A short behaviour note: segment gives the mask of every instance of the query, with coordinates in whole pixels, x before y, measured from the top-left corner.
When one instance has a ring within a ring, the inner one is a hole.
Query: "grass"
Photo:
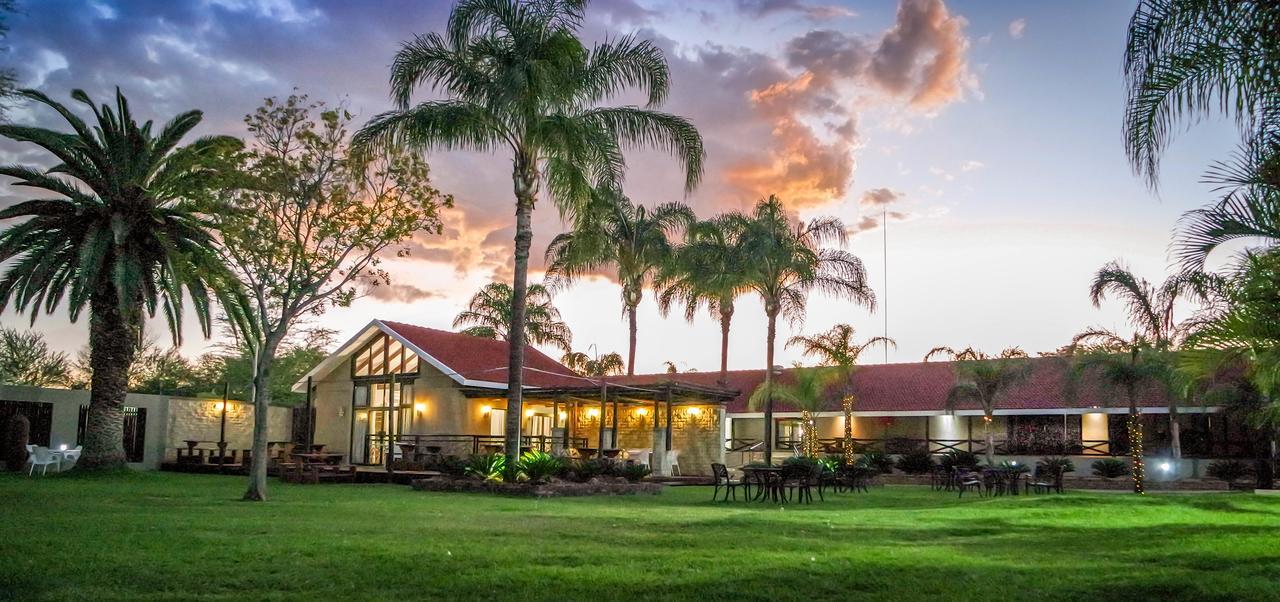
[[[537,500],[416,492],[394,485],[271,486],[272,501],[264,504],[238,502],[244,481],[232,477],[142,473],[113,478],[0,476],[0,598],[43,599],[381,599],[468,598],[584,600],[643,599],[986,599],[1280,599],[1280,499],[1243,494],[1153,495],[1086,494],[957,500],[955,496],[918,487],[881,487],[868,494],[846,494],[809,507],[710,503],[708,488],[670,488],[658,497]]]

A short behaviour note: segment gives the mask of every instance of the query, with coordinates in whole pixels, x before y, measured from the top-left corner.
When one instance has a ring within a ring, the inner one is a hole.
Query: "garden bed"
[[[527,482],[506,483],[498,481],[463,478],[436,477],[411,481],[413,489],[421,491],[486,493],[499,495],[521,497],[567,497],[633,495],[656,495],[662,492],[664,485],[650,482],[630,482],[625,479],[604,477],[596,478],[586,482],[575,482],[560,480],[539,483]]]
[[[1148,478],[1146,482],[1146,489],[1150,491],[1226,491],[1230,488],[1225,481],[1210,479],[1159,480]],[[1108,478],[1093,476],[1074,476],[1068,473],[1063,480],[1064,489],[1102,490],[1131,490],[1133,486],[1131,478],[1127,476]],[[874,481],[886,484],[904,485],[929,485],[931,481],[930,475],[912,475],[899,473],[877,475]]]

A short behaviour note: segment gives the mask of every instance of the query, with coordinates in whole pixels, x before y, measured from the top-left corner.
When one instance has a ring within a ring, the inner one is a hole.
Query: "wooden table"
[[[331,452],[313,452],[309,453],[295,453],[291,455],[305,464],[328,464],[333,465],[340,464],[344,454]]]

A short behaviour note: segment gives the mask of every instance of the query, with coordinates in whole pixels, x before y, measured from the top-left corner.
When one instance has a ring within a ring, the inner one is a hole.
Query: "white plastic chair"
[[[668,452],[668,463],[671,476],[681,476],[681,472],[679,462],[679,458],[681,451],[678,449],[673,449]]]
[[[63,451],[61,455],[62,457],[62,462],[59,467],[59,471],[64,470],[69,467],[73,467],[80,457],[82,449],[82,445],[77,445],[75,448]]]
[[[638,464],[648,465],[649,463],[650,450],[646,448],[639,448],[635,449],[630,449],[626,450],[628,459],[632,460]]]
[[[29,476],[34,475],[34,469],[38,464],[42,469],[42,475],[47,474],[47,469],[49,465],[59,465],[59,459],[54,455],[52,451],[44,447],[36,447],[29,459],[31,466],[29,470]]]

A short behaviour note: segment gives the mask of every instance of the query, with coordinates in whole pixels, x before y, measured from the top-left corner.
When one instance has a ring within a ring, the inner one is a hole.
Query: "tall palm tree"
[[[1203,180],[1222,191],[1222,197],[1215,203],[1205,208],[1189,211],[1182,218],[1174,243],[1174,253],[1181,263],[1185,273],[1195,273],[1203,270],[1209,255],[1226,243],[1242,240],[1256,248],[1273,248],[1280,243],[1280,127],[1276,127],[1245,143],[1230,161],[1215,163]]]
[[[504,283],[490,283],[472,296],[466,309],[459,313],[453,321],[453,328],[466,327],[461,333],[478,337],[505,340],[510,333],[512,288]],[[567,352],[571,349],[572,333],[561,317],[559,310],[553,305],[551,292],[544,285],[532,284],[527,287],[527,304],[525,326],[525,338],[527,342],[539,345],[552,344]]]
[[[650,209],[633,203],[626,197],[616,192],[600,191],[591,207],[581,213],[573,230],[556,236],[546,250],[547,272],[549,278],[565,283],[595,271],[611,267],[616,272],[621,288],[623,311],[628,320],[629,340],[627,363],[627,375],[634,375],[637,338],[637,311],[645,287],[652,283],[656,275],[673,261],[672,245],[668,236],[695,221],[692,210],[682,203],[666,203]]]
[[[949,391],[945,402],[947,410],[952,412],[964,404],[977,404],[983,412],[986,449],[985,454],[988,465],[994,465],[995,448],[994,435],[991,427],[996,406],[1008,393],[1011,388],[1027,380],[1031,375],[1032,367],[1025,352],[1018,348],[1007,348],[995,357],[970,347],[958,351],[949,347],[936,347],[923,357],[926,362],[937,356],[949,357],[952,361],[956,380]]]
[[[867,282],[865,269],[860,259],[844,250],[826,247],[829,242],[842,246],[847,242],[847,230],[841,219],[830,217],[801,221],[789,217],[777,196],[759,200],[743,228],[744,246],[747,250],[748,288],[760,295],[767,318],[766,363],[765,384],[772,381],[778,315],[786,317],[794,324],[801,322],[804,316],[809,292],[816,291],[847,299],[872,309],[876,297]],[[764,407],[765,462],[772,461],[772,403],[766,399]]]
[[[705,221],[698,221],[687,228],[684,243],[676,249],[675,259],[657,277],[655,286],[659,291],[657,299],[661,314],[667,315],[673,305],[683,304],[685,308],[684,318],[691,323],[700,307],[704,306],[713,317],[718,318],[721,330],[720,375],[718,381],[722,386],[727,384],[729,338],[736,298],[750,291],[748,280],[746,240],[742,235],[748,222],[746,216],[736,212],[730,212]]]
[[[683,118],[653,110],[667,98],[670,70],[659,47],[628,35],[586,48],[578,37],[586,0],[462,0],[452,9],[444,35],[430,32],[406,43],[393,59],[390,84],[397,109],[376,116],[356,137],[356,145],[401,144],[424,150],[440,149],[491,152],[507,149],[511,153],[516,212],[506,434],[507,461],[514,463],[519,452],[522,405],[523,349],[532,210],[543,185],[563,216],[572,217],[588,202],[593,186],[618,184],[625,170],[622,147],[655,147],[673,154],[684,166],[686,191],[692,191],[701,177],[704,152],[699,132]],[[596,107],[601,101],[628,88],[639,88],[647,97],[647,107]],[[445,98],[410,105],[414,90],[424,84]]]
[[[1090,288],[1090,299],[1095,307],[1099,307],[1108,294],[1123,302],[1130,322],[1135,331],[1131,340],[1106,329],[1096,328],[1087,330],[1073,339],[1072,350],[1083,344],[1131,350],[1135,353],[1146,351],[1160,353],[1176,349],[1186,335],[1191,322],[1174,320],[1177,302],[1184,299],[1205,300],[1213,279],[1203,274],[1176,274],[1168,278],[1158,287],[1136,276],[1119,261],[1112,261],[1098,271]],[[1170,394],[1168,414],[1171,452],[1175,459],[1181,457],[1180,430],[1178,419],[1179,395]]]
[[[599,377],[622,374],[624,368],[623,360],[620,354],[612,352],[594,358],[583,352],[577,352],[569,351],[562,356],[561,361],[566,367],[585,376]]]
[[[1139,335],[1128,341],[1119,338],[1107,339],[1115,336],[1105,331],[1088,331],[1076,337],[1072,345],[1089,340],[1100,341],[1102,348],[1123,349],[1123,353],[1100,351],[1085,354],[1076,360],[1070,374],[1068,394],[1073,395],[1078,381],[1085,374],[1093,373],[1101,383],[1122,392],[1128,405],[1127,433],[1132,477],[1134,481],[1134,491],[1140,494],[1145,492],[1145,475],[1142,416],[1138,401],[1141,390],[1155,386],[1162,387],[1167,397],[1174,398],[1177,390],[1174,380],[1176,376],[1169,352],[1153,350]]]
[[[1280,80],[1280,61],[1275,60],[1280,49],[1275,32],[1280,31],[1280,11],[1273,2],[1240,2],[1229,0],[1141,0],[1130,21],[1124,63],[1128,99],[1124,125],[1126,151],[1135,169],[1147,177],[1153,187],[1158,179],[1159,158],[1171,142],[1181,122],[1193,122],[1216,113],[1233,115],[1242,126],[1247,139],[1280,126],[1280,89],[1274,83]]]
[[[17,179],[15,185],[39,189],[58,197],[23,201],[0,212],[0,220],[27,218],[0,233],[0,261],[8,264],[0,285],[0,310],[11,305],[19,311],[30,310],[32,323],[41,310],[52,314],[65,298],[70,319],[75,322],[87,306],[90,317],[91,394],[83,450],[77,469],[114,469],[124,466],[122,406],[127,392],[128,371],[141,340],[144,319],[161,309],[176,346],[180,341],[185,302],[189,303],[204,335],[209,336],[214,301],[220,301],[227,312],[243,325],[245,301],[236,280],[221,261],[208,214],[218,209],[201,194],[213,183],[213,159],[240,146],[238,140],[222,137],[201,138],[184,147],[178,144],[203,118],[200,110],[181,113],[154,133],[152,122],[137,123],[125,97],[117,88],[115,106],[95,106],[86,93],[75,89],[70,97],[92,108],[97,125],[91,126],[63,105],[34,90],[23,90],[20,95],[56,111],[72,129],[73,133],[9,124],[0,125],[0,136],[40,146],[59,161],[48,170],[16,165],[0,166],[0,174]]]
[[[806,368],[797,364],[791,375],[791,381],[786,383],[768,380],[757,387],[750,396],[748,403],[749,408],[754,410],[771,405],[774,400],[780,400],[790,404],[800,410],[803,427],[801,438],[801,452],[808,457],[816,457],[818,453],[818,439],[813,413],[822,411],[828,399],[828,391],[840,381],[841,375],[838,369],[833,367]]]
[[[872,337],[859,344],[852,341],[856,330],[851,325],[845,324],[836,324],[826,332],[813,336],[793,336],[786,342],[786,347],[799,346],[804,356],[817,358],[823,366],[833,367],[839,379],[842,393],[842,406],[844,417],[842,452],[846,463],[852,463],[854,454],[852,423],[852,414],[855,402],[852,386],[852,376],[860,355],[873,345],[883,345],[887,347],[896,347],[896,343],[893,339],[882,336]]]

